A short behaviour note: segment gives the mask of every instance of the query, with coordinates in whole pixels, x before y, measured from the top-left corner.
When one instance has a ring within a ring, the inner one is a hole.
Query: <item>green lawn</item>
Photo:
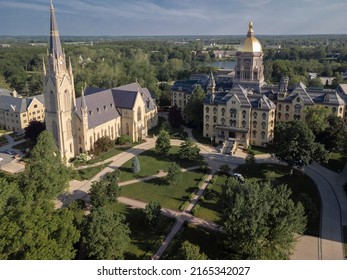
[[[159,247],[161,243],[165,237],[169,232],[171,228],[174,223],[174,219],[168,218],[164,216],[161,216],[157,229],[153,230],[149,229],[146,224],[145,219],[145,215],[141,209],[134,209],[120,203],[116,203],[111,206],[116,212],[124,214],[126,217],[126,221],[128,224],[131,231],[131,243],[128,249],[125,254],[125,259],[130,260],[134,260],[143,259],[147,260],[151,258],[155,253]]]
[[[271,150],[270,149],[266,147],[256,146],[251,146],[250,149],[251,150],[253,151],[255,155],[258,155],[271,153]]]
[[[211,141],[209,137],[208,138],[204,137],[203,136],[203,132],[202,130],[197,128],[193,128],[192,131],[193,136],[196,140],[197,141],[202,144],[211,145]]]
[[[0,146],[5,145],[8,143],[7,138],[6,140],[5,136],[0,136]]]
[[[138,155],[138,157],[140,164],[140,172],[136,174],[132,173],[131,170],[132,160],[128,161],[119,168],[120,172],[120,181],[126,181],[139,178],[146,177],[152,175],[157,174],[159,170],[164,170],[162,171],[167,172],[169,167],[172,162],[176,162],[183,168],[199,165],[199,162],[195,162],[183,161],[178,158],[177,154],[179,147],[173,145],[168,156],[164,156],[159,153],[155,151],[155,149],[148,150]]]
[[[320,222],[320,214],[321,204],[320,195],[312,179],[303,173],[295,169],[293,175],[289,175],[289,169],[287,166],[275,164],[257,164],[256,168],[248,169],[246,165],[241,165],[234,171],[240,173],[248,180],[255,181],[270,181],[274,185],[286,184],[292,191],[292,199],[296,202],[303,199],[303,195],[311,199],[311,202],[308,202],[306,206],[312,209],[313,215],[308,222],[307,229],[305,233],[310,235],[319,236]]]
[[[129,144],[131,145],[117,146],[106,152],[96,157],[95,158],[88,161],[87,164],[92,164],[100,162],[110,158],[119,154],[122,152],[127,150],[134,146],[135,145]]]
[[[80,180],[89,180],[92,178],[103,169],[108,166],[111,162],[107,162],[107,163],[94,167],[87,168],[79,170],[76,171],[77,175],[75,178],[75,179]]]
[[[26,150],[27,148],[32,149],[35,145],[32,141],[28,140],[26,141],[21,143],[13,146],[14,149]]]
[[[222,192],[222,186],[224,183],[227,177],[214,175],[218,178],[217,179],[214,184],[210,184],[207,190],[206,189],[203,195],[204,199],[204,200],[199,202],[200,207],[198,211],[196,212],[195,216],[211,221],[216,222],[218,222],[220,218],[220,213],[224,210],[220,207],[219,200],[220,196]]]
[[[166,185],[163,178],[158,178],[148,181],[125,186],[122,187],[121,191],[121,195],[146,202],[153,201],[158,201],[162,207],[178,210],[180,205],[188,199],[191,192],[196,189],[197,185],[204,173],[198,170],[194,170],[196,171],[184,172],[182,175],[183,179],[181,183],[175,186]]]
[[[212,231],[199,227],[197,227],[189,224],[183,228],[180,234],[176,236],[172,243],[169,246],[169,247],[162,258],[168,260],[177,258],[177,252],[182,242],[186,241],[186,240],[200,247],[200,252],[204,253],[209,257],[207,258],[212,260],[221,259],[227,259],[219,254],[223,251],[221,242],[222,238],[221,239],[218,232]]]
[[[330,153],[330,158],[328,162],[326,163],[324,163],[321,165],[333,171],[338,172],[342,172],[343,169],[347,161],[347,157],[340,153],[335,152],[331,152],[333,153]]]

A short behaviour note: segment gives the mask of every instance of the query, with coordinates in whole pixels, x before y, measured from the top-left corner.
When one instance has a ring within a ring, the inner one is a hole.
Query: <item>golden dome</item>
[[[249,22],[249,28],[248,32],[247,37],[244,41],[240,51],[243,52],[262,52],[262,47],[260,43],[256,37],[255,39],[253,28],[253,23],[251,22]]]

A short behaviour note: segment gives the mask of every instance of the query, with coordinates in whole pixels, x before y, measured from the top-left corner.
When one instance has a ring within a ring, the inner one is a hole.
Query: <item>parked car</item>
[[[238,180],[241,184],[244,184],[245,182],[245,180],[243,176],[239,173],[235,173],[234,172],[233,177]]]
[[[6,153],[10,155],[16,155],[16,153],[15,152],[11,150],[7,150]]]

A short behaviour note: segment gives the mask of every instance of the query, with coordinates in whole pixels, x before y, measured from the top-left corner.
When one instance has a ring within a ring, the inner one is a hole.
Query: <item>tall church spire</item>
[[[53,5],[53,1],[51,0],[50,11],[50,55],[57,59],[60,57],[63,57],[63,54],[60,39],[55,14]]]

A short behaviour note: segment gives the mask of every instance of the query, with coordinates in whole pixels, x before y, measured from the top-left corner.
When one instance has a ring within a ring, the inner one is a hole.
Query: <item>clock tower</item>
[[[74,80],[70,60],[68,67],[66,61],[65,54],[62,49],[54,9],[53,4],[51,1],[50,10],[50,42],[48,60],[48,67],[44,66],[44,74],[43,72],[44,85],[45,117],[46,129],[53,134],[54,139],[60,151],[62,159],[66,161],[72,158],[76,155],[76,149],[74,141],[74,123],[76,103],[74,85]]]

